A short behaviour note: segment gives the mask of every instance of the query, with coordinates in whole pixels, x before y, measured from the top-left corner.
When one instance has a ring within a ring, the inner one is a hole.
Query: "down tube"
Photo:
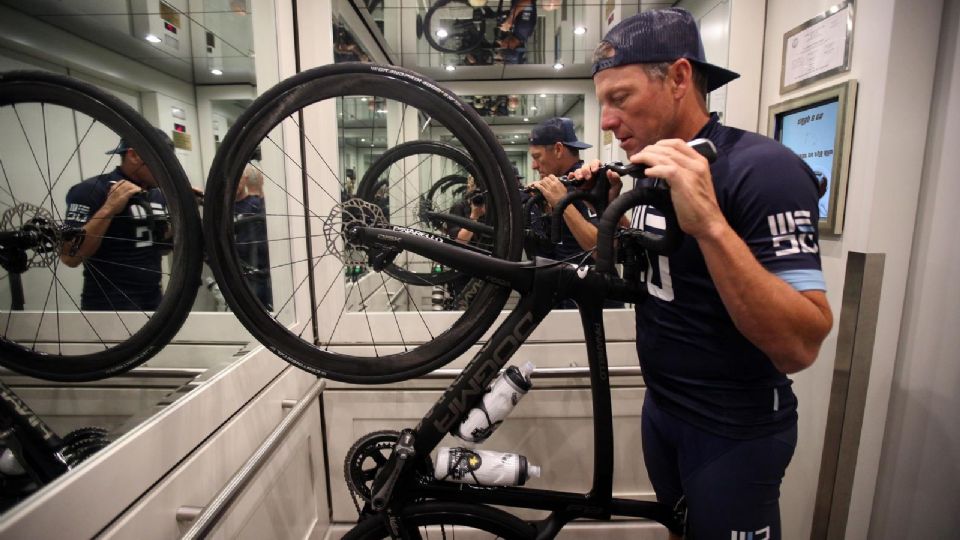
[[[481,399],[486,388],[512,356],[550,311],[553,302],[551,297],[543,298],[537,294],[529,294],[522,297],[517,306],[424,417],[416,427],[414,444],[417,455],[427,455],[442,439]]]

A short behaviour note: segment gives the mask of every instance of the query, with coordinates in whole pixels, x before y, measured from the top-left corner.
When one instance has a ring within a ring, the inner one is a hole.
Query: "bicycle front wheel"
[[[365,175],[381,156],[412,141],[439,141],[454,149],[475,169],[477,186],[485,192],[488,220],[499,225],[485,244],[474,246],[499,259],[519,260],[518,190],[509,188],[511,166],[490,130],[470,107],[431,81],[400,67],[345,63],[311,69],[280,83],[255,101],[229,131],[210,171],[204,225],[213,269],[227,301],[249,331],[280,357],[317,375],[346,382],[375,384],[397,381],[421,375],[454,359],[479,339],[503,307],[510,291],[498,285],[478,283],[462,313],[436,313],[433,298],[438,291],[430,280],[415,278],[431,271],[431,261],[410,252],[390,253],[390,271],[377,271],[376,252],[344,236],[348,226],[397,226],[420,231],[418,204],[433,185],[452,174],[437,154],[417,155],[389,163],[403,167],[402,174]],[[281,201],[266,200],[266,229],[260,238],[244,238],[236,232],[235,222],[243,205],[238,188],[258,148],[263,158],[252,165]],[[294,279],[287,291],[274,280],[271,306],[263,301],[242,253],[251,243],[269,247],[270,266],[259,271],[276,273],[292,266]],[[368,201],[354,196],[352,173],[382,186]],[[311,305],[300,308],[306,297]]]
[[[95,87],[72,78],[45,72],[19,71],[0,75],[0,258],[0,364],[26,375],[57,381],[96,380],[121,373],[147,360],[171,340],[189,313],[199,285],[201,258],[200,222],[196,202],[169,140],[121,100]],[[99,214],[111,184],[130,174],[147,190],[130,198],[138,200],[110,217]],[[135,168],[117,172],[133,152],[139,161]],[[84,244],[100,246],[92,255],[77,256]],[[104,232],[84,228],[109,220]],[[153,180],[140,173],[145,168]]]
[[[455,538],[459,535],[464,538],[478,539],[493,538],[509,540],[523,540],[535,538],[535,530],[533,526],[504,511],[486,506],[458,503],[433,501],[410,505],[401,511],[397,519],[410,539],[422,539],[434,537],[445,538]],[[343,540],[377,540],[387,538],[392,538],[383,520],[373,517],[359,523],[344,536]]]

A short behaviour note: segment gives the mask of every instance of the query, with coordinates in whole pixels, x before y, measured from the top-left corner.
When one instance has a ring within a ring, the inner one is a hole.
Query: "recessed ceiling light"
[[[584,35],[587,31],[586,27],[582,26],[576,26],[573,31],[575,35]]]
[[[442,28],[441,28],[436,31],[436,35],[437,37],[442,39],[447,37],[448,33],[446,29]]]
[[[451,72],[455,70],[457,68],[453,65],[447,65],[445,68],[446,70]]]
[[[536,111],[537,109],[537,107],[532,105],[528,108],[532,111]]]
[[[368,98],[366,97],[361,97],[361,101],[363,102],[367,102],[368,100]]]
[[[558,62],[554,64],[553,68],[558,71],[563,69],[564,68],[564,64]]]
[[[148,34],[145,36],[145,40],[152,43],[160,43],[161,39],[158,37],[152,34]]]
[[[529,118],[528,117],[524,117],[523,120],[525,122],[529,122]]]
[[[361,138],[361,142],[365,142],[365,138]]]
[[[219,69],[217,69],[215,68],[210,70],[210,73],[216,76],[220,76],[224,73]]]
[[[541,93],[539,96],[539,97],[543,98],[547,97],[545,93]]]

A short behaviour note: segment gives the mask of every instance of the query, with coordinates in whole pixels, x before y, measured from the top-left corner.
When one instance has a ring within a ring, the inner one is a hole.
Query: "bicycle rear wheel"
[[[443,176],[429,168],[409,166],[409,173],[385,185],[387,199],[373,204],[352,196],[346,173],[377,161],[372,152],[382,153],[411,139],[440,140],[462,152],[476,168],[478,186],[487,192],[489,218],[498,225],[486,248],[492,257],[518,261],[520,252],[516,189],[508,189],[510,165],[489,129],[469,106],[424,77],[401,68],[355,63],[344,63],[308,70],[280,83],[256,100],[229,131],[210,171],[204,224],[212,266],[228,304],[251,333],[278,356],[317,375],[351,383],[386,383],[418,376],[454,359],[479,339],[504,306],[510,290],[484,283],[462,313],[432,313],[432,283],[412,284],[373,269],[366,247],[344,239],[347,224],[385,226],[388,212],[393,225],[416,228],[417,202]],[[239,242],[234,232],[237,187],[244,169],[258,147],[264,158],[257,166],[268,184],[285,198],[288,212],[267,211],[267,237],[258,241],[270,246],[271,270],[282,264],[293,266],[295,278],[290,291],[279,295],[274,287],[273,311],[258,300],[238,253]],[[405,251],[392,259],[395,265],[413,274],[428,271],[430,261]],[[283,314],[293,309],[301,326],[290,330]],[[294,299],[306,297],[309,290],[310,305],[302,310]],[[334,144],[331,125],[340,126],[339,144]],[[286,252],[290,263],[275,263]]]
[[[171,340],[189,313],[200,281],[201,247],[199,215],[193,193],[168,140],[129,106],[110,94],[73,78],[45,72],[19,71],[0,74],[0,262],[0,364],[24,374],[56,381],[96,380],[121,373],[147,360]],[[82,225],[96,218],[97,208],[76,201],[67,206],[67,193],[82,180],[97,177],[97,182],[88,183],[90,200],[104,199],[109,176],[122,161],[120,155],[104,152],[117,149],[121,139],[138,154],[158,186],[112,218],[110,227],[101,235],[83,234]],[[82,242],[101,241],[99,249],[78,267],[69,267],[60,254],[70,254]]]
[[[507,540],[523,540],[535,538],[535,531],[534,527],[507,512],[487,506],[460,503],[432,501],[423,503],[413,504],[403,509],[398,516],[409,538],[455,538],[459,535],[464,538],[499,538]],[[344,536],[343,540],[368,540],[392,538],[383,520],[373,517],[361,522]]]

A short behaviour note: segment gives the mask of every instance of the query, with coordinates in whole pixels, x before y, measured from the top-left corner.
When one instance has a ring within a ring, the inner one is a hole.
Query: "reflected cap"
[[[545,146],[560,142],[569,147],[577,149],[583,149],[590,148],[593,146],[577,139],[573,122],[570,118],[562,117],[555,117],[544,121],[538,125],[532,130],[528,140],[530,145]]]
[[[594,53],[593,76],[605,69],[630,64],[672,62],[682,57],[688,60],[707,78],[707,92],[712,91],[739,77],[738,73],[706,62],[703,44],[696,22],[690,12],[681,8],[644,11],[620,22],[611,29],[600,43]]]
[[[124,154],[132,147],[125,138],[121,138],[117,146],[105,152],[105,154]],[[169,135],[164,131],[158,128],[154,128],[160,137],[170,148],[174,148],[174,144]]]

